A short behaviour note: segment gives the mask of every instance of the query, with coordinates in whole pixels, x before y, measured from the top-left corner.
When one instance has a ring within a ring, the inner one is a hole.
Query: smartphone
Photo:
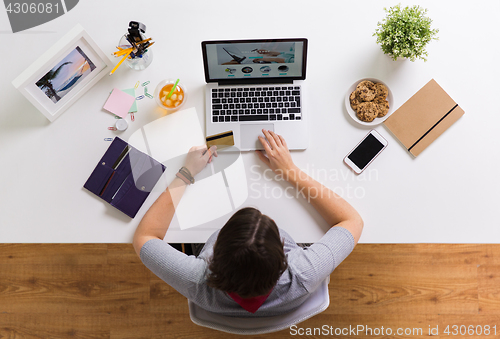
[[[362,173],[368,166],[386,147],[388,143],[377,131],[371,130],[354,148],[344,159],[344,162],[357,174]]]

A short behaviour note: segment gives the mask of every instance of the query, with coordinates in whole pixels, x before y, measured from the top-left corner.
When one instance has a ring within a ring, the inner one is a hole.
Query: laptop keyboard
[[[223,123],[243,121],[264,121],[287,120],[301,120],[301,86],[258,86],[260,87],[222,88],[218,88],[212,89],[212,122]]]

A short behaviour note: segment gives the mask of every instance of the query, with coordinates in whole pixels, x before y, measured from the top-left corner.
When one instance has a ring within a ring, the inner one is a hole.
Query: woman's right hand
[[[271,131],[262,130],[266,138],[266,139],[260,136],[258,137],[265,150],[266,151],[257,151],[260,159],[265,163],[277,174],[283,175],[287,178],[291,170],[298,170],[292,159],[285,140],[283,137]]]
[[[216,149],[218,148],[215,145],[208,149],[206,144],[203,145],[191,147],[187,155],[184,166],[189,170],[190,174],[194,177],[209,163],[212,161],[212,156],[218,156]]]

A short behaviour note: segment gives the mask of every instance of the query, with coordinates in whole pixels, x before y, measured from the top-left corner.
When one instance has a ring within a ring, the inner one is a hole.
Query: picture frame
[[[113,66],[111,61],[93,40],[79,23],[65,35],[26,69],[22,74],[12,81],[13,86],[21,92],[50,122],[54,121],[105,75],[109,73]]]

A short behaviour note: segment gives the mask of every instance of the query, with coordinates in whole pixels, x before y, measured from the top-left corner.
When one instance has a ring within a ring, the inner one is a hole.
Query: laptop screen
[[[202,41],[202,48],[206,82],[213,82],[240,83],[245,82],[253,83],[260,82],[273,82],[297,80],[303,80],[306,76],[307,39],[298,39],[241,40],[223,41]]]

